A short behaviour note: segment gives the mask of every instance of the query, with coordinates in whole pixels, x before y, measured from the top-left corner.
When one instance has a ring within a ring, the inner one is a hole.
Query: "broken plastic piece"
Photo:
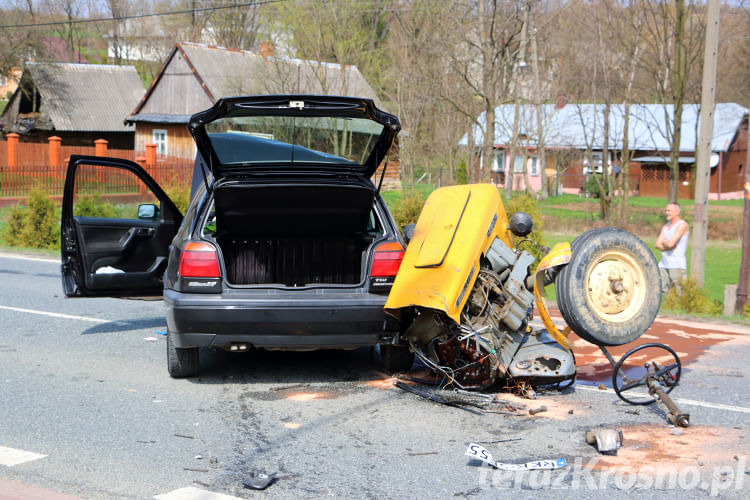
[[[610,455],[616,455],[618,449],[622,446],[623,440],[623,435],[621,429],[597,429],[587,431],[585,435],[586,442],[591,445],[595,445],[598,451],[603,454]]]
[[[277,479],[274,474],[268,475],[264,473],[259,473],[251,472],[249,478],[243,481],[243,486],[250,489],[263,490],[273,483]]]

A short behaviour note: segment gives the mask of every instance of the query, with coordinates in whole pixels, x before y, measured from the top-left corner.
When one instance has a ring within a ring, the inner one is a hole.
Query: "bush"
[[[11,208],[7,218],[7,224],[2,235],[5,243],[10,246],[23,246],[21,239],[21,232],[25,224],[24,222],[28,209],[25,205],[17,204]]]
[[[3,235],[6,243],[11,246],[19,246],[51,249],[60,248],[60,238],[59,211],[57,207],[47,194],[37,187],[30,192],[27,202],[27,206],[18,205],[11,210],[8,219],[8,224]]]
[[[179,183],[171,183],[164,188],[164,190],[183,215],[185,214],[190,202],[190,195],[191,187],[189,184]]]
[[[587,193],[589,193],[593,197],[598,198],[600,195],[600,191],[599,184],[603,182],[601,174],[592,174],[587,177],[585,188]],[[607,194],[613,191],[615,187],[615,182],[614,178],[611,174],[608,178],[608,186]]]
[[[461,159],[458,165],[456,172],[456,184],[467,184],[468,180],[467,164],[465,159]]]
[[[686,278],[681,285],[681,291],[678,292],[676,288],[672,288],[668,293],[663,304],[665,308],[680,312],[691,313],[699,313],[711,315],[721,315],[723,307],[721,303],[711,298],[706,290],[700,287],[695,279],[691,278]]]
[[[414,190],[403,191],[403,197],[399,201],[395,203],[391,212],[401,232],[405,226],[411,223],[416,223],[424,205],[425,199],[418,191]]]
[[[114,218],[118,216],[118,210],[114,205],[105,201],[99,196],[94,195],[92,196],[77,196],[75,201],[74,212],[75,216],[109,218]]]

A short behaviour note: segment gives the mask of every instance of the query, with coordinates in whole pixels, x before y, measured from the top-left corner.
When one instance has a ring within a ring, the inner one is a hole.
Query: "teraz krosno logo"
[[[602,470],[596,470],[599,461],[598,457],[585,461],[577,456],[569,467],[543,470],[501,470],[486,466],[479,467],[479,484],[482,488],[517,489],[521,488],[560,490],[599,490],[610,489],[639,491],[648,490],[699,490],[707,492],[712,496],[717,496],[721,491],[742,490],[750,476],[747,475],[747,456],[738,456],[733,464],[713,467],[691,466],[669,466],[613,467]]]

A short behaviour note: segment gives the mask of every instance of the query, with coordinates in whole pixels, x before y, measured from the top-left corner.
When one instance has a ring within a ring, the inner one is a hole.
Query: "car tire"
[[[409,346],[401,344],[381,344],[380,349],[382,365],[385,371],[392,374],[409,371],[413,365],[414,359],[414,353],[410,351]]]
[[[168,332],[167,337],[167,362],[169,375],[173,378],[187,378],[197,375],[199,368],[198,347],[186,348],[179,348],[175,347],[172,338],[172,334]]]
[[[656,260],[647,246],[633,234],[617,228],[601,228],[584,233],[571,244],[572,259],[559,273],[556,280],[557,299],[561,314],[573,331],[584,339],[597,345],[610,346],[622,345],[636,340],[650,327],[659,309],[661,298],[659,273]]]

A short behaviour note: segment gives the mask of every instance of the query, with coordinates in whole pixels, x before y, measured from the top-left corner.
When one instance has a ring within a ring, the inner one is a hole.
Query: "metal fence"
[[[56,167],[41,164],[39,165],[21,165],[13,167],[0,167],[0,198],[25,198],[35,186],[50,196],[62,196],[67,165]],[[124,171],[103,167],[94,167],[89,169],[78,180],[77,192],[95,195],[134,193],[141,189],[140,185],[132,175],[123,175]],[[192,180],[193,160],[172,159],[167,162],[159,162],[153,165],[145,165],[144,168],[162,188],[189,186]]]

